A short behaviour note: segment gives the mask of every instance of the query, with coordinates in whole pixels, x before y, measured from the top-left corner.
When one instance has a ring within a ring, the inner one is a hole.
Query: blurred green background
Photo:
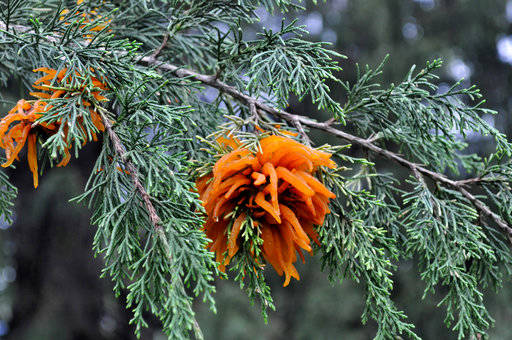
[[[16,170],[8,169],[13,181],[19,188],[19,197],[16,203],[16,220],[14,226],[0,225],[0,337],[7,339],[135,339],[129,322],[130,314],[123,307],[123,298],[114,299],[109,278],[99,279],[102,267],[101,258],[94,258],[91,248],[93,229],[89,223],[89,213],[86,207],[66,202],[82,190],[99,146],[90,143],[66,168],[47,169],[36,191],[32,186],[32,178],[23,157]],[[512,1],[482,0],[329,0],[317,6],[308,5],[308,12],[287,14],[287,21],[295,18],[311,32],[311,39],[332,42],[335,49],[349,57],[341,62],[344,70],[339,76],[345,80],[354,80],[356,63],[377,66],[387,53],[391,55],[381,80],[385,84],[400,81],[413,63],[422,67],[428,59],[441,58],[446,62],[439,75],[441,90],[460,78],[465,78],[464,84],[477,84],[487,100],[486,107],[500,111],[498,116],[486,117],[494,126],[512,136],[512,98],[510,94],[512,71]],[[360,319],[364,304],[363,287],[349,280],[332,287],[321,270],[318,259],[309,257],[304,265],[299,263],[300,281],[294,281],[286,288],[281,287],[283,280],[269,269],[267,276],[273,289],[277,311],[270,313],[269,323],[265,324],[257,305],[252,306],[236,284],[228,280],[218,280],[217,315],[213,314],[201,303],[197,301],[198,318],[207,339],[370,339],[375,333],[375,323],[362,325]],[[443,325],[444,309],[435,307],[443,293],[442,287],[433,295],[422,300],[423,287],[413,260],[399,263],[393,299],[417,327],[418,334],[425,339],[453,339],[457,338]],[[486,303],[496,322],[490,333],[491,339],[512,339],[510,324],[512,320],[512,286],[509,279],[500,292],[487,292]],[[320,115],[308,101],[301,103],[292,100],[290,110],[320,119]],[[282,15],[270,15],[261,10],[262,25],[268,28],[279,28]],[[472,152],[485,153],[492,147],[487,140],[473,137],[471,146]],[[143,339],[164,339],[158,328],[158,323],[150,319],[150,328],[143,333]],[[14,78],[9,87],[0,91],[16,101],[23,93]],[[316,133],[316,140],[323,142],[328,140],[326,136]],[[336,97],[343,100],[341,89],[333,88]],[[246,32],[249,39],[254,33],[250,28]],[[3,113],[9,106],[2,106]]]

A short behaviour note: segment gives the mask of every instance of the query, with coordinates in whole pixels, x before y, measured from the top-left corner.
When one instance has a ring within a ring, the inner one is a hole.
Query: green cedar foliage
[[[298,131],[301,142],[310,143],[305,129],[318,127],[363,147],[365,157],[350,156],[350,145],[340,138],[340,145],[324,147],[336,155],[338,169],[321,171],[320,177],[336,195],[324,226],[318,227],[321,244],[316,250],[321,257],[323,268],[333,283],[349,277],[366,288],[363,322],[373,318],[378,324],[377,339],[418,338],[412,325],[391,300],[394,272],[401,259],[413,257],[418,260],[418,279],[425,281],[425,295],[443,285],[447,292],[439,304],[446,312],[446,324],[462,338],[482,336],[494,322],[484,306],[483,291],[489,287],[499,288],[511,268],[510,241],[501,228],[512,225],[511,162],[512,146],[505,136],[484,121],[483,116],[496,113],[483,108],[478,89],[454,84],[447,92],[440,92],[435,83],[440,61],[431,62],[418,72],[413,66],[401,83],[382,86],[378,79],[386,64],[360,69],[356,83],[344,83],[338,61],[344,57],[322,44],[307,41],[307,30],[294,22],[283,23],[278,30],[259,28],[256,11],[264,9],[274,14],[301,11],[300,3],[286,0],[85,1],[78,6],[72,1],[0,0],[0,82],[4,87],[9,79],[16,76],[29,91],[36,76],[31,70],[38,67],[67,68],[68,89],[83,88],[71,97],[49,100],[53,107],[39,121],[59,122],[68,129],[39,141],[39,159],[47,168],[62,157],[63,147],[72,144],[76,158],[82,145],[96,129],[82,100],[88,100],[113,127],[103,133],[102,148],[83,194],[74,200],[86,202],[93,212],[92,223],[96,228],[93,250],[105,260],[104,274],[114,281],[116,294],[127,291],[127,307],[134,312],[132,321],[137,335],[147,325],[143,315],[148,311],[158,317],[169,338],[203,337],[191,306],[197,296],[214,310],[214,279],[220,275],[201,226],[204,220],[202,207],[194,188],[195,176],[207,172],[224,151],[212,141],[212,136],[228,132],[246,141],[249,148],[258,148],[254,124],[278,134],[282,129]],[[262,243],[258,233],[248,227],[248,221],[241,232],[243,243],[228,272],[263,310],[274,309],[271,292],[250,251],[250,242]],[[291,94],[308,98],[332,115],[332,122],[318,125],[257,106],[236,93],[245,93],[277,109],[285,109]],[[16,190],[0,171],[0,215],[10,222]],[[482,156],[467,153],[470,133],[494,138],[496,152]],[[92,77],[102,78],[108,85],[106,104],[94,101]],[[399,171],[379,166],[378,155],[393,159],[412,173],[405,181]],[[346,93],[343,103],[329,92],[332,83],[340,83]],[[459,183],[441,175],[447,171],[473,179]],[[248,26],[260,31],[253,40],[245,38],[244,31]],[[367,140],[336,133],[347,130]],[[92,22],[81,16],[94,10]],[[98,31],[90,31],[98,22],[106,26]],[[75,123],[81,116],[85,130]],[[179,73],[183,69],[200,73]]]

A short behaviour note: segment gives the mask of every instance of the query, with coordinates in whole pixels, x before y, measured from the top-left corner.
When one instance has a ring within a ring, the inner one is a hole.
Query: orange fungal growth
[[[110,22],[111,24],[112,19],[104,20],[101,22],[104,17],[99,14],[99,7],[95,7],[88,12],[76,12],[82,18],[79,20],[80,24],[79,28],[83,28],[89,24],[88,31],[93,32],[102,31]],[[70,11],[69,9],[65,9],[59,14],[61,15],[60,19],[61,21],[65,19],[64,15],[68,14]],[[90,34],[86,34],[84,37],[87,41],[91,41],[94,36]],[[80,5],[85,1],[83,0],[77,0],[75,4]],[[70,25],[72,23],[65,22],[66,25]]]
[[[108,24],[112,22],[112,19],[104,20],[104,22],[100,22],[104,17],[98,13],[100,7],[95,7],[88,12],[77,12],[82,19],[80,19],[80,24],[81,22],[80,28],[84,28],[86,24],[89,25],[89,31],[93,32],[97,32],[103,30]],[[61,21],[65,19],[64,15],[69,14],[69,9],[65,9],[60,12],[61,17],[60,18]],[[86,41],[91,41],[93,35],[87,34],[83,37],[88,39]],[[80,5],[85,1],[83,0],[78,0],[75,4]],[[72,23],[65,22],[66,25],[70,25]]]
[[[18,159],[18,154],[28,140],[28,149],[27,156],[30,169],[33,175],[33,179],[34,187],[37,188],[38,183],[37,149],[36,145],[38,129],[43,129],[49,131],[55,130],[55,126],[52,124],[41,123],[37,128],[32,128],[35,121],[42,116],[41,112],[44,112],[44,105],[37,101],[34,105],[22,99],[21,99],[0,122],[0,147],[5,150],[6,158],[6,162],[2,164],[2,167],[7,167],[11,165],[14,160]]]
[[[232,150],[220,158],[215,164],[211,173],[197,179],[196,185],[207,214],[207,220],[204,227],[207,237],[212,240],[209,246],[210,250],[216,253],[216,258],[220,265],[219,269],[223,271],[240,248],[243,228],[257,228],[262,240],[261,252],[265,261],[271,264],[279,275],[285,275],[284,287],[289,284],[291,277],[299,280],[299,275],[293,263],[297,261],[297,252],[303,260],[302,250],[312,252],[311,241],[319,243],[314,225],[322,225],[329,210],[329,199],[337,197],[313,175],[322,166],[333,168],[337,166],[331,159],[331,154],[314,149],[287,137],[271,135],[260,140],[260,151],[255,153],[241,146],[239,140],[222,137],[216,140],[219,144]]]
[[[47,74],[35,81],[33,87],[42,91],[29,93],[38,100],[28,101],[21,99],[17,103],[0,122],[0,148],[5,149],[6,161],[1,167],[8,167],[15,161],[26,142],[27,146],[27,158],[30,170],[33,175],[34,188],[38,187],[37,141],[39,136],[50,136],[62,130],[66,138],[68,131],[67,125],[62,127],[60,121],[51,123],[36,121],[48,112],[52,107],[50,100],[58,98],[68,98],[85,90],[85,85],[71,88],[68,81],[64,79],[68,69],[58,71],[44,67],[33,71]],[[91,120],[96,129],[100,131],[105,130],[101,117],[88,100],[82,100],[83,106],[88,108]],[[106,97],[102,96],[101,92],[107,89],[106,85],[96,78],[91,78],[93,89],[90,93],[96,101],[106,101]],[[97,138],[95,131],[86,131],[83,122],[83,117],[78,117],[76,124],[86,137],[90,134],[90,139],[96,142]],[[66,166],[71,159],[70,144],[62,151],[65,155],[56,167]]]
[[[33,88],[45,91],[43,92],[31,92],[30,94],[44,102],[45,99],[65,98],[69,98],[79,93],[85,92],[85,84],[82,84],[76,87],[70,87],[70,78],[65,79],[67,68],[57,71],[57,70],[45,67],[41,67],[33,70],[35,72],[42,72],[46,74],[34,82]],[[107,89],[107,85],[94,76],[90,78],[94,89],[89,93],[96,101],[100,102],[108,100],[107,98],[100,94]],[[89,101],[84,99],[81,104],[85,107],[88,108],[91,120],[96,129],[103,132],[105,128],[100,116]],[[81,130],[85,132],[85,128],[83,126],[83,118],[80,117],[78,124]],[[97,141],[97,135],[92,131],[90,131],[93,141]],[[52,106],[44,103],[48,111]],[[65,166],[67,163],[59,166]],[[76,76],[80,76],[77,72]],[[51,85],[53,81],[55,85]]]

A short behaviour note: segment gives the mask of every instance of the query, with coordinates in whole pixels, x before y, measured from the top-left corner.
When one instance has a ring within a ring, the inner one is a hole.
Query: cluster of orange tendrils
[[[33,175],[34,188],[38,187],[37,140],[38,136],[43,135],[49,136],[61,130],[61,124],[59,121],[52,123],[36,122],[40,118],[52,108],[51,104],[47,103],[47,99],[67,98],[78,92],[83,91],[85,87],[73,88],[66,87],[67,82],[63,80],[68,70],[63,68],[59,73],[53,69],[43,67],[34,70],[34,72],[43,72],[47,74],[35,81],[33,87],[43,92],[31,92],[30,94],[39,99],[32,101],[20,100],[0,122],[0,147],[4,149],[7,160],[1,167],[9,167],[18,157],[19,153],[28,140],[27,156],[29,167]],[[91,119],[97,130],[104,131],[105,128],[99,115],[88,100],[83,100],[82,104],[89,109]],[[103,101],[107,99],[99,93],[106,89],[106,85],[93,77],[92,82],[95,90],[90,93],[97,101]],[[70,151],[71,145],[64,149],[64,158],[56,165],[59,167],[67,165],[71,157]],[[83,125],[83,117],[78,117],[77,126],[83,131],[85,136],[88,135]],[[66,124],[62,129],[65,139],[67,139],[68,127]],[[97,137],[94,131],[88,131],[95,142]],[[50,85],[55,80],[56,87]]]
[[[304,259],[301,249],[311,252],[311,239],[318,244],[318,235],[313,226],[323,224],[326,214],[330,212],[328,207],[329,199],[337,197],[313,175],[321,165],[332,169],[337,165],[330,159],[331,154],[314,149],[287,137],[271,135],[260,140],[261,151],[254,153],[241,146],[235,139],[219,138],[218,143],[231,147],[232,151],[221,157],[215,164],[211,173],[198,179],[196,185],[207,214],[207,220],[204,227],[207,237],[212,240],[208,248],[215,253],[222,272],[239,249],[241,240],[239,238],[242,226],[259,228],[263,242],[261,248],[264,259],[273,266],[279,275],[285,274],[284,286],[288,286],[291,276],[299,280],[299,274],[293,264],[297,259],[296,252]],[[249,216],[254,223],[244,223]],[[238,211],[235,217],[233,211]]]
[[[87,25],[85,24],[90,24],[89,31],[93,32],[97,32],[103,30],[110,22],[111,24],[112,19],[104,20],[104,22],[98,23],[96,22],[102,20],[103,16],[98,13],[100,7],[96,7],[88,12],[77,13],[84,19],[81,19],[82,24],[78,27],[83,28]],[[64,9],[60,14],[61,14],[60,20],[64,20],[64,15],[70,12],[68,9]],[[87,34],[83,37],[88,41],[92,41],[93,35]],[[85,0],[79,0],[75,3],[78,5],[82,4]],[[68,25],[72,23],[66,22],[64,24]]]

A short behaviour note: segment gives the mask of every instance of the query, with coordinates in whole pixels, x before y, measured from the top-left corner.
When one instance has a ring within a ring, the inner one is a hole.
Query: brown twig
[[[304,140],[306,144],[306,145],[311,146],[311,140],[305,131],[302,124],[301,124],[299,120],[293,122],[293,123],[298,130],[300,135],[301,135]]]
[[[165,47],[169,38],[169,33],[166,33],[164,36],[164,37],[161,44],[154,52],[151,56],[154,58],[156,58],[161,52]]]
[[[138,170],[132,162],[125,157],[126,150],[119,137],[113,129],[110,121],[106,116],[106,112],[103,108],[99,107],[101,119],[107,131],[109,138],[112,143],[114,150],[125,166],[131,177],[133,185],[140,196],[148,213],[150,221],[163,245],[164,250],[170,262],[172,262],[172,258],[170,254],[170,247],[159,217],[149,195],[142,184],[139,179],[139,174]],[[193,317],[193,326],[196,339],[200,340],[204,339],[203,335],[197,320]],[[183,280],[177,278],[177,284],[184,290]]]
[[[143,186],[138,177],[138,171],[133,163],[126,159],[125,155],[126,151],[122,143],[117,135],[112,128],[112,124],[108,118],[106,118],[104,114],[101,114],[102,120],[113,146],[116,153],[121,159],[125,165],[132,179],[133,184],[135,188],[138,192],[141,197],[148,212],[149,218],[155,230],[162,230],[161,221],[150,199],[150,197]]]
[[[332,125],[336,123],[338,121],[333,117],[329,119],[324,122],[324,124],[328,125]]]

